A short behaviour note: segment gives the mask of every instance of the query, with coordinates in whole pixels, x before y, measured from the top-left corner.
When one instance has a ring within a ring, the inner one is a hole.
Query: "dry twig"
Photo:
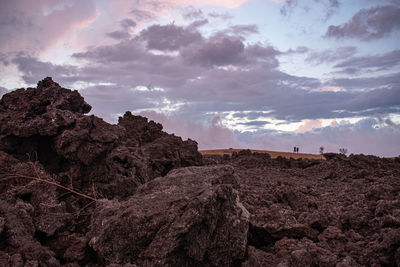
[[[63,189],[68,191],[79,196],[89,199],[93,201],[97,201],[98,200],[94,198],[64,186],[52,181],[47,180],[37,177],[28,176],[24,175],[16,174],[10,174],[5,177],[1,178],[0,181],[12,179],[22,178],[36,181],[45,183],[56,186]]]

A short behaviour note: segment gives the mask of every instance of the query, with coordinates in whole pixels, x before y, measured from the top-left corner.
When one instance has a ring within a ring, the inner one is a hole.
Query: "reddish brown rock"
[[[91,108],[78,93],[62,88],[47,77],[36,88],[20,89],[4,95],[0,102],[0,266],[115,266],[155,266],[159,265],[186,266],[400,266],[400,160],[361,155],[324,154],[327,160],[273,159],[267,155],[253,154],[246,150],[231,156],[207,156],[204,161],[198,152],[196,142],[165,133],[160,124],[127,112],[114,126],[95,116],[85,115]]]
[[[142,266],[187,266],[191,265],[200,266],[230,266],[240,263],[244,258],[246,249],[249,215],[246,209],[240,204],[237,192],[234,188],[236,186],[232,168],[223,167],[192,167],[173,171],[164,178],[158,178],[140,187],[134,196],[125,202],[107,201],[101,203],[94,213],[88,236],[90,240],[89,244],[99,255],[106,264],[115,263],[121,264],[132,263]]]

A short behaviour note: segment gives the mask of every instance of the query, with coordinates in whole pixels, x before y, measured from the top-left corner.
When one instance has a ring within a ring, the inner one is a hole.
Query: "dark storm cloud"
[[[355,38],[366,41],[369,40],[382,38],[388,35],[392,32],[400,29],[400,7],[392,6],[386,5],[388,6],[379,6],[368,9],[362,9],[353,16],[349,22],[336,26],[332,25],[327,28],[326,37],[339,39],[342,38]]]
[[[310,52],[305,60],[308,62],[313,62],[311,63],[318,64],[334,62],[340,60],[347,59],[352,56],[357,52],[357,48],[355,47],[350,46],[348,47],[337,47],[339,48],[325,50],[321,52]]]
[[[400,63],[400,50],[396,50],[383,54],[371,56],[355,57],[350,57],[349,59],[339,63],[334,66],[336,68],[341,68],[348,69],[348,68],[361,70],[371,68],[381,70],[396,68]]]
[[[146,29],[141,32],[140,37],[141,38],[146,41],[148,49],[154,49],[164,51],[172,51],[177,50],[181,47],[186,46],[192,43],[198,42],[202,40],[201,34],[188,28],[180,27],[173,24],[168,25],[153,25]]]

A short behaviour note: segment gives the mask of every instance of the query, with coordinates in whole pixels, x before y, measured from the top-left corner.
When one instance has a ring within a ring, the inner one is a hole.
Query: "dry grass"
[[[32,181],[27,185],[26,186],[32,185],[36,183],[43,183],[58,187],[71,193],[76,195],[93,201],[97,201],[97,199],[95,198],[79,192],[73,189],[72,186],[72,182],[71,184],[71,188],[67,187],[66,187],[51,180],[47,177],[48,178],[42,178],[35,164],[36,163],[30,162],[30,166],[31,165],[33,170],[34,176],[30,176],[21,174],[14,173],[16,174],[6,174],[5,173],[3,177],[0,177],[0,181],[3,181],[13,179],[21,179],[19,178],[30,180]],[[93,193],[95,197],[96,195],[95,190],[93,184]]]
[[[263,150],[255,150],[251,149],[251,152],[266,153],[271,154],[269,155],[273,158],[278,158],[276,157],[281,156],[287,158],[292,158],[296,159],[300,158],[315,159],[320,159],[325,160],[325,156],[318,154],[295,153],[287,152],[271,151]],[[216,149],[214,150],[199,150],[199,152],[203,155],[223,155],[225,154],[232,155],[233,152],[238,152],[244,149]]]

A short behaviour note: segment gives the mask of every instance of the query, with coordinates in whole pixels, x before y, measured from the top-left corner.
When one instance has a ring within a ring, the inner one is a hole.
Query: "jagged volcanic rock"
[[[4,95],[0,102],[0,266],[238,266],[400,266],[400,158],[389,159],[360,155],[323,154],[327,160],[288,159],[284,158],[271,159],[268,154],[252,154],[248,150],[222,157],[213,156],[202,158],[197,149],[197,142],[164,133],[161,125],[127,112],[114,126],[95,116],[85,115],[91,108],[78,93],[62,88],[47,77],[36,88],[20,89]]]
[[[89,245],[97,252],[106,264],[115,263],[121,264],[132,263],[142,266],[229,266],[239,263],[244,257],[246,250],[249,214],[239,201],[237,191],[233,188],[238,186],[232,167],[222,166],[215,167],[191,167],[173,171],[164,178],[157,178],[140,187],[134,196],[125,202],[106,201],[99,204],[92,218],[91,230],[88,235],[90,239]]]
[[[201,165],[202,159],[197,150],[197,143],[191,140],[184,141],[180,138],[162,131],[162,126],[152,121],[148,122],[147,117],[133,116],[129,111],[119,121],[119,125],[112,125],[95,116],[82,115],[89,112],[91,108],[77,92],[62,88],[49,77],[38,83],[37,88],[20,89],[4,95],[0,102],[0,149],[22,161],[38,160],[49,173],[57,174],[62,181],[71,182],[73,186],[87,193],[96,187],[96,194],[104,197],[113,198],[117,196],[124,197],[131,195],[137,186],[158,176],[167,174],[172,168],[185,166]]]
[[[380,158],[374,156],[352,155],[348,157],[338,154],[328,154],[326,161],[297,160],[280,158],[274,159],[259,155],[246,155],[242,152],[242,156],[226,159],[220,158],[217,164],[229,164],[234,167],[240,186],[240,200],[250,213],[247,259],[242,266],[400,266],[400,163],[398,159]],[[216,159],[209,160],[205,157],[205,161],[215,165]]]
[[[161,125],[140,116],[135,116],[128,112],[119,121],[119,125],[112,125],[95,116],[83,115],[92,109],[77,92],[62,88],[49,77],[38,83],[37,88],[19,89],[4,95],[0,101],[0,201],[0,223],[1,229],[0,266],[15,265],[17,261],[23,264],[40,264],[46,266],[56,266],[63,262],[73,262],[81,264],[93,262],[95,257],[88,246],[85,236],[88,229],[91,215],[89,211],[96,206],[89,199],[50,184],[57,184],[92,198],[124,199],[134,194],[138,186],[160,176],[164,176],[175,168],[202,164],[202,156],[197,150],[197,143],[191,140],[184,141],[179,137],[163,132]],[[42,183],[31,178],[40,178],[51,183]],[[14,215],[9,211],[15,206]]]

